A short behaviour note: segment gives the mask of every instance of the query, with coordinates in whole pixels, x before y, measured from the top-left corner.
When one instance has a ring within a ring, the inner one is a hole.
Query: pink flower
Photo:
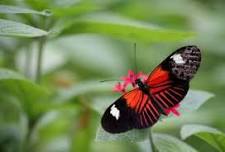
[[[125,93],[125,88],[123,83],[122,85],[119,81],[114,87],[113,90],[114,92]]]
[[[126,76],[121,77],[121,80],[123,80],[125,87],[130,84],[132,84],[133,87],[135,87],[135,81],[137,78],[137,77],[133,71],[132,70],[128,70],[128,75]]]
[[[180,114],[178,110],[177,109],[179,108],[180,104],[179,104],[175,105],[175,106],[168,109],[165,109],[166,114],[169,115],[171,113],[175,114],[173,115],[178,117],[179,115],[180,117]]]
[[[147,78],[148,80],[148,75],[145,74],[141,72],[140,71],[137,75],[137,78],[143,80],[141,81],[146,82]]]
[[[113,91],[115,92],[124,93],[126,92],[126,88],[131,84],[133,88],[137,87],[135,81],[137,80],[135,79],[140,79],[145,82],[147,79],[147,75],[146,75],[141,72],[140,72],[136,74],[131,70],[128,70],[128,75],[126,76],[121,77],[122,82],[119,82],[114,86]]]
[[[124,83],[124,86],[127,87],[130,83],[134,89],[136,86],[135,80],[136,81],[138,79],[142,79],[144,81],[148,80],[147,79],[147,75],[146,75],[141,72],[140,72],[136,74],[131,70],[128,70],[128,75],[126,76],[121,77],[121,81],[122,79]]]

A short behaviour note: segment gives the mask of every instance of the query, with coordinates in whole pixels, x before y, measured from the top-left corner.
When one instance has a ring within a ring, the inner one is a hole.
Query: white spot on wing
[[[172,58],[173,59],[175,63],[180,64],[184,64],[185,62],[181,56],[180,54],[175,54],[169,58]]]
[[[115,120],[118,120],[120,116],[120,110],[119,112],[118,108],[116,108],[115,104],[113,105],[112,106],[110,110],[110,114],[114,117],[117,119]]]

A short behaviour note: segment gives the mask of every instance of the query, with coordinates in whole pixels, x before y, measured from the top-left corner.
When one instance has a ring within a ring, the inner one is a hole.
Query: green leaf
[[[74,132],[72,140],[72,145],[71,147],[72,151],[76,151],[89,152],[90,150],[90,145],[92,141],[91,137],[90,139],[91,133],[92,130],[93,132],[93,129],[91,125],[85,127],[79,128]]]
[[[97,131],[96,137],[96,141],[129,141],[133,142],[142,141],[147,138],[148,133],[148,129],[140,129],[142,130],[135,129],[128,131],[124,133],[116,134],[112,134],[107,132],[101,127],[99,127]]]
[[[206,91],[196,90],[190,90],[187,95],[183,100],[181,103],[179,110],[182,114],[183,113],[194,111],[198,109],[208,100],[214,96],[215,95],[211,93]]]
[[[70,141],[71,132],[70,127],[74,125],[74,119],[77,118],[76,115],[77,111],[73,109],[74,110],[69,110],[65,110],[57,111],[59,110],[49,111],[41,116],[36,123],[33,129],[30,133],[30,137],[29,142],[30,140],[30,146],[32,150],[32,151],[36,152],[43,151],[68,151],[71,146],[69,141]]]
[[[24,141],[27,134],[27,119],[23,113],[18,100],[14,97],[7,94],[5,94],[1,92],[0,95],[0,146],[1,144],[0,149],[2,151],[16,151],[21,152],[22,145]]]
[[[33,9],[24,8],[16,6],[4,5],[0,5],[0,13],[13,14],[36,14],[45,16],[49,16],[52,14],[47,10],[41,11],[31,10]]]
[[[225,134],[217,129],[206,126],[194,124],[189,124],[191,125],[184,125],[181,130],[181,138],[184,139],[185,139],[191,136],[196,136],[205,141],[212,146],[218,150],[218,151],[223,152],[225,151]]]
[[[152,145],[150,145],[150,143],[149,138],[147,138],[143,141],[141,141],[137,143],[141,151],[142,152],[152,152]]]
[[[104,112],[108,106],[112,104],[112,102],[116,100],[118,97],[119,99],[120,94],[118,93],[117,92],[117,97],[113,96],[108,96],[110,95],[105,96],[101,95],[102,96],[98,96],[93,98],[91,103],[90,104],[91,108],[97,112],[101,115],[103,115]]]
[[[71,99],[77,96],[89,93],[100,92],[106,91],[108,90],[112,90],[113,84],[111,83],[103,83],[99,81],[95,80],[97,81],[90,81],[82,82],[75,84],[71,87],[66,89],[62,89],[58,91],[58,95],[57,100],[62,101],[70,100]]]
[[[0,19],[0,36],[11,36],[28,37],[38,37],[45,36],[49,33],[45,31],[37,28],[33,27],[32,26],[17,22],[3,19]]]
[[[190,146],[176,138],[172,136],[164,134],[155,133],[154,135],[153,133],[153,141],[155,145],[159,152],[197,152],[197,150],[196,150]]]
[[[21,147],[22,143],[21,138],[20,131],[16,126],[16,125],[12,126],[1,126],[0,129],[0,139],[1,151],[6,152],[10,151],[15,152],[20,152]]]
[[[4,80],[13,79],[21,80],[25,79],[23,76],[15,72],[5,69],[0,69],[0,81]]]
[[[174,41],[183,40],[192,37],[194,34],[190,32],[184,32],[173,30],[160,28],[146,23],[138,22],[111,15],[107,15],[101,16],[103,15],[99,15],[95,16],[90,16],[84,17],[81,19],[75,20],[63,21],[62,24],[57,26],[54,31],[63,35],[68,35],[82,33],[93,33],[105,35],[113,37],[119,39],[128,40],[134,42],[138,41],[145,42],[155,42],[170,41]]]
[[[24,77],[17,73],[9,70],[4,69],[0,69],[0,91],[3,95],[4,94],[15,97],[19,100],[21,104],[24,111],[27,112],[28,115],[33,116],[37,115],[39,113],[47,107],[50,107],[49,103],[45,101],[48,95],[45,89],[37,85],[30,81],[25,79]]]
[[[189,112],[195,111],[201,107],[205,102],[214,96],[215,95],[206,91],[198,90],[189,90],[185,98],[181,101],[180,106],[178,109],[178,111],[182,114],[180,115],[187,113],[191,113]],[[170,112],[169,116],[165,116],[163,115],[159,118],[162,119],[167,118],[173,116],[172,112],[171,114]]]
[[[53,0],[54,1],[50,0],[51,1],[47,0],[45,1],[35,0],[25,0],[25,3],[33,8],[37,9],[40,10],[38,9],[42,10],[46,8],[48,8],[53,5],[54,7],[53,3],[54,4],[55,1]]]
[[[54,16],[58,17],[62,17],[75,16],[83,14],[88,13],[99,10],[100,8],[101,7],[94,5],[96,4],[91,3],[81,2],[82,3],[77,3],[71,6],[70,4],[70,6],[62,7],[54,7],[53,6],[52,11],[54,15]]]

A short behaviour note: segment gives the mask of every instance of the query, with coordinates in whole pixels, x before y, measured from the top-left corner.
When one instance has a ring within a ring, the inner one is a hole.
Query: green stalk
[[[30,78],[30,71],[31,59],[31,54],[32,56],[31,52],[32,53],[30,49],[32,47],[29,45],[26,47],[25,58],[24,73],[27,78]]]
[[[149,129],[149,135],[148,133],[149,138],[150,150],[150,152],[157,152],[156,148],[155,148],[153,140],[152,133],[151,129]]]
[[[37,62],[36,77],[36,82],[39,83],[41,82],[42,68],[42,63],[43,53],[45,41],[45,38],[40,38],[39,42],[38,43],[38,51]]]
[[[37,64],[36,68],[35,79],[36,83],[41,83],[42,69],[42,63],[44,47],[47,40],[47,37],[41,37],[36,40],[38,40],[37,55]],[[37,121],[38,121],[39,117],[38,115],[38,117],[30,119],[29,120],[29,125],[28,123],[29,129],[27,135],[27,141],[25,149],[25,151],[30,152],[31,148],[32,150],[32,144],[31,146],[30,140],[32,132],[33,131]],[[45,17],[41,18],[40,19],[40,28],[45,29],[47,29],[47,27],[45,23],[46,23],[47,18]]]
[[[40,37],[38,43],[38,50],[37,63],[36,76],[35,81],[36,79],[36,82],[40,84],[41,83],[42,69],[42,62],[43,56],[44,46],[47,38],[45,37]],[[46,16],[44,16],[44,17],[40,19],[40,23],[42,23],[38,26],[41,26],[39,27],[45,30],[48,29],[47,22],[48,21]]]

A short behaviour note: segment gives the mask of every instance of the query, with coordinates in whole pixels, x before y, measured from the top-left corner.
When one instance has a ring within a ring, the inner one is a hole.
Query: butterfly
[[[154,125],[159,119],[160,115],[166,115],[166,109],[173,107],[182,101],[182,100],[186,95],[189,89],[189,83],[197,71],[200,65],[201,59],[201,54],[200,49],[196,46],[185,46],[178,49],[171,54],[156,67],[150,74],[145,82],[140,79],[136,79],[135,82],[138,87],[124,94],[107,108],[101,119],[101,123],[104,130],[110,133],[120,133],[125,132],[132,129],[141,129],[150,127]]]

